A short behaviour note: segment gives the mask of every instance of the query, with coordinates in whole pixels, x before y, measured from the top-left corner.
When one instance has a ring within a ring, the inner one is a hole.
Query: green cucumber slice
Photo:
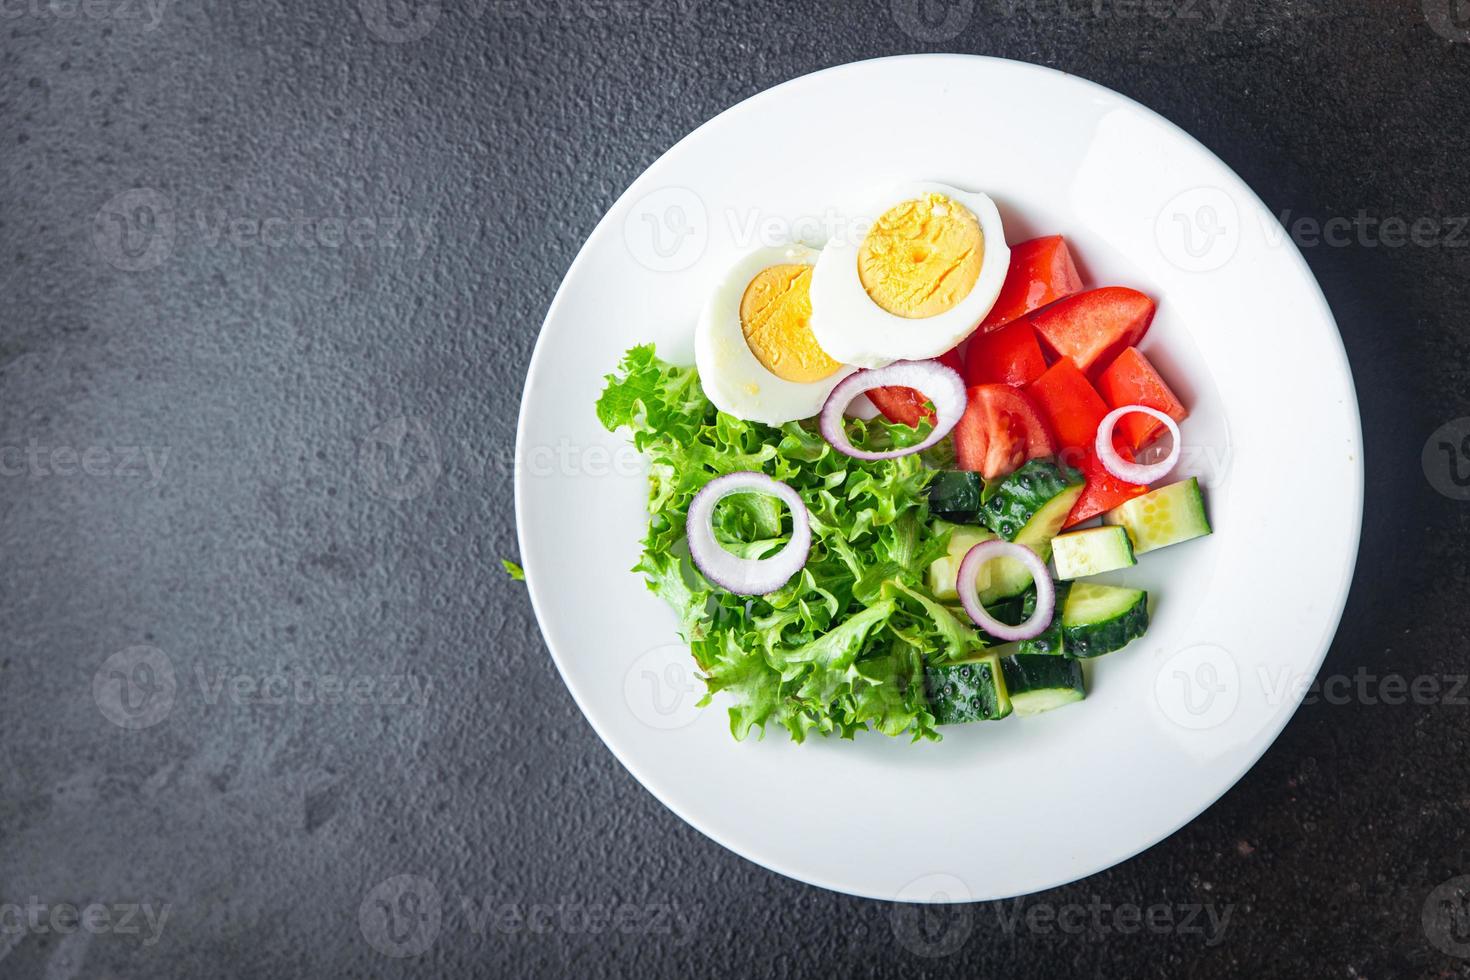
[[[987,488],[981,515],[988,527],[1007,540],[1020,541],[1028,528],[1032,529],[1031,541],[1040,540],[1038,520],[1045,518],[1046,525],[1055,517],[1055,530],[1045,536],[1048,541],[1057,532],[1085,484],[1080,472],[1051,460],[1029,460],[998,484]],[[1057,510],[1061,510],[1060,516],[1054,517]]]
[[[1058,533],[1084,487],[1083,477],[1078,471],[1050,460],[1031,460],[1000,482],[987,487],[980,514],[989,527],[1001,536],[1030,548],[1045,562],[1051,557],[1051,541]],[[1002,598],[1020,594],[1032,583],[1030,574],[1023,565],[1011,559],[998,559],[989,564],[989,590],[981,593],[982,601],[987,601],[987,595]]]
[[[934,561],[927,570],[927,584],[937,599],[943,602],[958,602],[957,581],[959,567],[964,557],[974,545],[995,539],[996,535],[988,529],[955,524],[946,555]],[[989,608],[1003,600],[1020,597],[1032,584],[1030,573],[1020,563],[1008,558],[992,559],[980,568],[977,578],[977,592],[982,603]],[[942,530],[943,524],[936,528]]]
[[[1118,650],[1145,633],[1149,624],[1148,595],[1142,590],[1086,583],[1073,583],[1062,611],[1062,643],[1066,656],[1074,658],[1091,658]]]
[[[977,544],[993,539],[997,536],[987,529],[956,525],[953,530],[946,555],[933,561],[927,571],[929,589],[941,601],[958,601],[958,596],[956,585],[959,566],[965,555]],[[983,596],[989,587],[988,568],[982,568],[977,581],[977,587]]]
[[[926,692],[937,724],[958,724],[986,720],[998,720],[1009,715],[1012,709],[998,654],[992,651],[965,660],[925,668]]]
[[[1080,472],[1051,460],[1031,460],[1001,481],[982,490],[981,518],[999,535],[1033,550],[1044,563],[1050,559],[1053,540],[1085,486]],[[1031,575],[1022,564],[1010,558],[998,558],[983,565],[977,583],[979,598],[987,607],[993,602],[1020,595],[1032,584]],[[979,529],[960,526],[956,531],[947,554],[929,567],[929,587],[941,601],[959,598],[955,586],[960,561],[973,545],[992,538]]]
[[[1045,631],[1032,639],[1020,641],[1017,647],[1018,653],[1026,655],[1042,655],[1059,658],[1064,653],[1063,624],[1062,611],[1068,598],[1071,586],[1071,582],[1057,582],[1056,586],[1055,611],[1051,622]],[[1017,625],[1030,617],[1035,612],[1036,594],[1034,588],[1027,591],[1023,605],[1022,614],[1014,623],[1001,619],[1011,625]]]
[[[1142,554],[1167,546],[1211,534],[1212,530],[1205,512],[1197,478],[1192,478],[1160,488],[1126,502],[1103,516],[1104,524],[1121,526],[1126,529],[1136,554]]]
[[[932,517],[952,524],[968,526],[984,526],[977,512],[960,512],[936,511],[931,509],[930,513]]]
[[[1031,655],[1019,653],[1001,659],[1002,672],[1014,712],[1020,715],[1036,714],[1085,699],[1085,687],[1082,667],[1077,661],[1059,657]]]
[[[928,499],[931,512],[935,514],[952,515],[960,517],[955,523],[974,524],[980,523],[979,515],[983,483],[978,473],[969,471],[941,471],[933,477],[928,488]],[[946,516],[947,521],[953,517]]]
[[[1052,540],[1052,554],[1059,579],[1067,580],[1085,577],[1136,565],[1136,559],[1128,533],[1122,526],[1107,526],[1060,534]]]

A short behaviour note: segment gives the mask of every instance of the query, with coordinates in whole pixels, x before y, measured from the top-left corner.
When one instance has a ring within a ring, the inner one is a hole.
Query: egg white
[[[741,419],[776,425],[817,415],[833,388],[856,369],[844,366],[825,379],[809,383],[791,382],[773,374],[754,356],[745,339],[739,309],[749,283],[764,269],[781,264],[817,265],[820,252],[807,246],[795,245],[759,248],[736,261],[713,291],[702,312],[695,333],[695,359],[704,393],[720,410]]]
[[[819,344],[831,357],[843,363],[874,369],[902,359],[917,360],[938,357],[968,337],[988,314],[1000,292],[1011,260],[999,212],[989,196],[933,182],[919,182],[887,189],[854,212],[861,218],[852,226],[870,228],[890,208],[930,193],[942,194],[968,208],[977,218],[983,237],[984,253],[980,273],[972,290],[953,308],[936,316],[915,319],[898,316],[880,307],[868,294],[860,279],[858,258],[864,239],[855,235],[828,243],[814,269],[811,293],[813,310],[812,329]]]

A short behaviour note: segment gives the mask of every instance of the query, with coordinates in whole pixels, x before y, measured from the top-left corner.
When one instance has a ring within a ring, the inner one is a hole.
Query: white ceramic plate
[[[956,56],[922,56],[857,63],[801,78],[756,96],[708,122],[647,169],[597,226],[561,286],[534,351],[519,422],[516,503],[529,592],[553,657],[585,717],[628,770],[679,816],[724,846],[775,871],[830,889],[888,900],[959,901],[1018,896],[1090,875],[1145,849],[1191,820],[1233,785],[1275,739],[1321,664],[1346,599],[1360,533],[1362,476],[1359,421],[1348,365],[1329,308],[1302,258],[1257,197],[1219,159],[1171,123],[1124,97],[1081,79],[1022,63]],[[1159,314],[1144,345],[1191,408],[1180,472],[1201,475],[1215,535],[1148,555],[1115,581],[1142,584],[1154,592],[1155,620],[1145,639],[1090,665],[1087,701],[1042,716],[948,729],[942,744],[915,744],[874,735],[794,745],[776,728],[762,741],[733,742],[723,707],[695,710],[700,689],[670,613],[630,570],[646,526],[642,471],[623,437],[602,432],[592,408],[606,375],[630,345],[655,340],[665,357],[692,363],[692,326],[707,291],[738,252],[790,236],[815,244],[844,231],[837,207],[884,180],[930,179],[989,192],[1000,205],[1011,244],[1039,234],[1065,233],[1089,285],[1130,284],[1159,298]]]

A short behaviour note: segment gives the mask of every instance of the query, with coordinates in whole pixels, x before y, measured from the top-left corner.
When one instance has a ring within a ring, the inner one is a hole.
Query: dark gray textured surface
[[[1369,514],[1354,594],[1325,671],[1438,676],[1465,672],[1468,505],[1434,491],[1419,454],[1436,426],[1469,414],[1470,237],[1454,220],[1469,213],[1470,50],[1446,0],[1178,3],[933,3],[929,22],[958,29],[904,31],[919,3],[520,0],[268,3],[12,0],[0,6],[0,465],[0,722],[0,976],[117,977],[699,973],[1178,977],[1470,976],[1453,951],[1463,923],[1429,894],[1470,867],[1470,706],[1442,696],[1427,705],[1307,704],[1261,762],[1223,800],[1167,842],[1111,871],[1023,902],[1025,908],[1209,903],[1232,914],[1221,942],[1191,932],[1070,935],[1002,923],[1010,904],[915,917],[783,880],[726,853],[670,815],[625,773],[582,721],[547,656],[523,593],[496,563],[516,550],[508,461],[521,381],[542,315],[579,244],[620,190],[672,142],[725,106],[792,76],[853,59],[920,50],[960,50],[1043,62],[1096,80],[1156,108],[1216,149],[1276,209],[1296,216],[1433,219],[1438,244],[1305,248],[1340,320],[1363,406]],[[32,902],[167,910],[160,932],[43,931],[25,919]],[[139,731],[118,727],[116,668],[142,685],[162,652],[176,679],[168,715]],[[375,683],[343,704],[262,703],[235,687],[269,675]],[[581,903],[621,909],[618,930],[531,908]],[[421,875],[442,900],[438,928],[394,881]],[[296,218],[360,220],[354,244],[333,227],[262,222]],[[383,936],[378,897],[395,900],[404,932]],[[1283,506],[1311,506],[1304,488],[1284,488]],[[401,704],[403,675],[431,687]]]

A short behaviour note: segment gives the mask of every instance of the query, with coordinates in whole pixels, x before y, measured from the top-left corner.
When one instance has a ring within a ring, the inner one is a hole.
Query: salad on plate
[[[1100,583],[1093,577],[1133,566],[1146,553],[1212,533],[1196,478],[1167,482],[1179,461],[1186,407],[1141,348],[1155,315],[1155,300],[1126,286],[1085,287],[1065,239],[1054,235],[1007,246],[999,212],[984,194],[926,181],[886,189],[858,208],[866,234],[815,249],[796,244],[754,250],[735,263],[711,294],[696,326],[694,368],[666,363],[649,344],[628,351],[597,402],[598,419],[611,431],[627,429],[649,465],[648,529],[635,571],[671,606],[708,692],[701,703],[725,700],[736,740],[776,724],[798,743],[813,734],[850,738],[862,730],[938,740],[939,727],[1035,714],[1085,699],[1083,662],[1121,650],[1148,631],[1151,596],[1143,590]]]

